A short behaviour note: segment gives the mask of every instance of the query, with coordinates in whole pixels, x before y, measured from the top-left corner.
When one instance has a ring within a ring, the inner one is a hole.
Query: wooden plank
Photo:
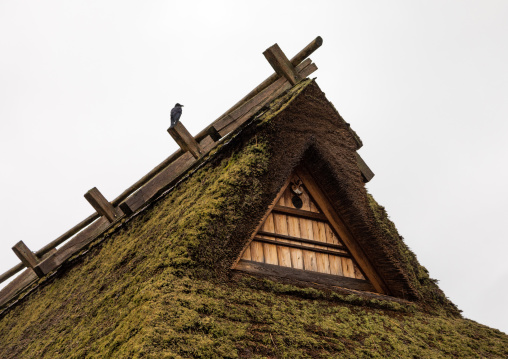
[[[26,245],[23,241],[20,241],[14,245],[12,249],[25,266],[30,268],[34,270],[38,277],[42,277],[44,274],[36,267],[39,262],[39,260],[36,256]]]
[[[363,180],[366,183],[370,181],[374,176],[375,175],[365,162],[357,152],[355,152],[355,153],[357,164],[361,172]]]
[[[252,241],[250,245],[250,249],[251,253],[252,261],[264,263],[264,257],[263,244],[259,242],[255,241]]]
[[[324,248],[312,247],[309,245],[305,245],[287,241],[270,239],[270,238],[259,237],[255,236],[254,241],[258,241],[263,243],[276,244],[278,249],[282,246],[283,247],[287,247],[291,249],[297,249],[301,251],[303,250],[310,251],[314,255],[317,253],[331,254],[348,258],[352,256],[348,253],[338,252]],[[302,267],[298,269],[303,269]],[[314,260],[315,263],[315,259]]]
[[[298,174],[304,181],[309,192],[328,219],[333,228],[339,235],[344,244],[363,270],[368,279],[373,285],[377,292],[384,294],[390,294],[390,291],[382,279],[376,271],[363,251],[329,202],[327,198],[323,193],[307,170],[303,168],[299,168]]]
[[[179,120],[176,125],[167,129],[168,132],[173,138],[184,152],[189,151],[195,158],[199,158],[201,154],[201,148],[198,142],[194,138]]]
[[[53,254],[46,259],[40,262],[37,267],[40,268],[43,273],[46,274],[60,266],[63,262],[82,249],[91,242],[99,235],[112,226],[112,224],[104,217],[102,217],[96,221],[79,233],[65,244]]]
[[[360,279],[366,280],[365,279],[365,278],[359,267],[355,264],[354,267],[355,278]]]
[[[292,259],[291,252],[290,248],[286,247],[277,246],[278,261],[279,265],[287,267],[292,267]],[[286,234],[287,236],[288,230],[286,216],[278,214],[273,214],[275,233]]]
[[[326,242],[331,244],[338,245],[343,245],[343,244],[337,236],[331,227],[327,222],[326,224],[324,224],[325,235],[326,237]]]
[[[252,260],[250,246],[246,248],[242,255],[242,259],[248,260]]]
[[[103,216],[104,216],[111,222],[115,221],[117,217],[117,214],[114,208],[100,192],[95,186],[84,195],[84,196],[97,212]]]
[[[267,60],[274,69],[277,74],[284,77],[293,85],[299,82],[301,78],[297,73],[294,67],[286,56],[280,48],[278,44],[274,44],[263,52],[263,54]]]
[[[329,244],[325,242],[321,241],[311,240],[299,237],[295,237],[281,234],[262,231],[258,231],[258,236],[266,238],[271,238],[271,237],[275,238],[284,239],[288,241],[294,241],[300,243],[305,243],[313,245],[322,246],[330,249],[336,249],[343,252],[348,251],[346,247],[341,245]]]
[[[235,269],[241,271],[266,276],[272,276],[302,281],[312,282],[331,286],[335,286],[349,288],[357,290],[374,292],[376,290],[368,281],[322,273],[312,272],[305,270],[284,267],[249,261],[241,260],[238,264]]]
[[[310,211],[319,213],[320,212],[315,203],[311,200],[310,201]],[[309,198],[310,200],[310,197]]]
[[[276,213],[283,214],[296,217],[308,219],[322,221],[327,221],[327,219],[325,215],[321,213],[317,213],[289,207],[276,205],[271,212]]]
[[[327,223],[318,223],[320,232],[323,237],[324,241],[329,245],[338,246],[343,246],[336,236],[333,232],[329,224]],[[339,275],[343,275],[342,262],[340,257],[333,255],[329,255],[329,260],[330,274]]]
[[[263,250],[265,259],[265,263],[271,264],[278,265],[278,251],[276,245],[265,242],[263,245]],[[273,215],[270,214],[266,219],[262,227],[263,230],[267,232],[274,232],[274,224]]]
[[[353,261],[349,258],[345,258],[341,257],[342,266],[343,274],[344,276],[352,278],[355,278],[354,267]]]
[[[340,257],[333,255],[329,255],[330,273],[330,274],[343,276],[344,275],[342,267],[342,262]]]

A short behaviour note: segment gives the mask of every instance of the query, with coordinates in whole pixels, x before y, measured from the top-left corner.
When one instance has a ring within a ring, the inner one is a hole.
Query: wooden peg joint
[[[301,80],[301,79],[291,62],[288,59],[277,44],[275,44],[263,52],[264,55],[270,64],[274,69],[279,76],[284,76],[293,86]]]
[[[45,274],[37,267],[39,260],[35,254],[29,249],[23,241],[19,241],[19,242],[15,244],[12,248],[14,252],[26,267],[31,268],[34,270],[38,277],[41,277]]]
[[[195,158],[199,158],[201,155],[201,148],[199,144],[180,121],[175,126],[168,128],[168,132],[173,138],[184,152],[189,151]]]
[[[95,186],[84,195],[87,200],[99,214],[106,217],[110,223],[116,220],[117,216],[115,209],[100,192]]]

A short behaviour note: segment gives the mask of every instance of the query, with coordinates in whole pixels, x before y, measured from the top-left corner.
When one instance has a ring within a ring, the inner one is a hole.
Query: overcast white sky
[[[508,263],[507,259],[508,171],[506,167],[508,124],[508,2],[504,1],[289,1],[30,1],[1,1],[0,9],[0,273],[19,263],[10,247],[22,239],[34,252],[94,212],[82,195],[95,185],[110,201],[178,148],[167,132],[170,110],[177,101],[185,105],[182,121],[194,135],[217,117],[273,72],[261,52],[277,42],[290,58],[319,34],[325,42],[312,57],[320,69],[315,73],[319,86],[365,142],[360,153],[376,175],[367,188],[384,205],[406,241],[452,301],[460,307],[466,317],[508,333]]]

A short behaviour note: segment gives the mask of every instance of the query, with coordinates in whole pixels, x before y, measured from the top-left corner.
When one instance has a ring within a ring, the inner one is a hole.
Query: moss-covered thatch
[[[288,95],[284,102],[287,106],[281,111],[280,103],[266,112],[209,158],[204,165],[142,212],[102,236],[84,252],[77,255],[53,275],[44,279],[9,309],[4,311],[0,320],[0,358],[54,357],[59,358],[259,358],[401,357],[422,358],[474,357],[508,358],[508,335],[462,318],[405,245],[383,209],[367,196],[358,169],[353,172],[355,143],[348,128],[314,83],[306,83],[301,92]],[[397,291],[399,287],[413,292],[413,302],[385,300],[376,296],[348,295],[332,288],[290,284],[248,275],[232,275],[230,267],[277,191],[294,167],[301,162],[315,164],[312,170],[321,173],[323,189],[335,185],[341,202],[336,208],[352,226],[352,233],[380,237],[373,245],[384,247],[365,252],[369,255],[379,254],[383,259],[375,263],[385,269],[380,272],[387,277],[391,267],[398,274],[385,280]],[[320,109],[320,118],[310,125],[300,121],[311,112]],[[366,229],[357,223],[360,219],[367,221]],[[344,202],[352,205],[344,210]],[[322,134],[318,144],[315,137]]]

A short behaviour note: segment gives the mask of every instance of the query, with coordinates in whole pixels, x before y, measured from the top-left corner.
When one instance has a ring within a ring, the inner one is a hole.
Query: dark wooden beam
[[[363,180],[366,184],[368,182],[374,177],[374,173],[372,171],[361,157],[357,152],[355,152],[357,163],[358,166],[361,172]]]
[[[368,281],[354,278],[315,272],[304,270],[256,262],[241,259],[234,269],[237,270],[265,276],[272,276],[301,281],[312,282],[332,286],[342,287],[365,291],[375,292],[375,288]]]
[[[19,242],[15,244],[12,248],[14,252],[26,267],[31,268],[36,272],[37,276],[42,277],[43,275],[42,271],[35,269],[39,262],[39,260],[35,254],[29,249],[23,241],[19,241]]]
[[[69,258],[84,248],[94,240],[101,234],[114,225],[105,217],[101,217],[64,244],[55,252],[39,263],[37,267],[45,274],[50,272],[58,267]]]
[[[95,186],[84,195],[84,196],[97,212],[108,219],[109,223],[115,221],[117,217],[116,212],[114,208],[100,192]]]
[[[315,252],[319,253],[335,255],[338,256],[351,258],[350,254],[320,248],[307,246],[302,245],[293,243],[286,242],[282,242],[269,239],[260,237],[254,237],[254,241],[260,242],[277,245],[278,246],[282,246]]]
[[[197,160],[201,155],[201,148],[199,144],[180,121],[175,126],[168,128],[168,132],[173,138],[184,152],[189,151]]]
[[[325,215],[321,213],[314,212],[288,207],[277,205],[275,205],[272,211],[276,213],[290,215],[302,218],[321,221],[327,221],[327,219]]]
[[[301,80],[301,78],[296,71],[295,68],[277,44],[274,44],[266,50],[263,53],[266,58],[270,64],[274,69],[279,76],[284,76],[293,86]]]
[[[262,231],[258,231],[257,234],[259,236],[269,236],[282,239],[294,241],[326,247],[340,250],[345,251],[347,251],[347,248],[342,245],[335,244],[322,242],[319,241],[302,238],[285,235],[276,233]],[[280,242],[281,244],[286,243],[284,242]]]

